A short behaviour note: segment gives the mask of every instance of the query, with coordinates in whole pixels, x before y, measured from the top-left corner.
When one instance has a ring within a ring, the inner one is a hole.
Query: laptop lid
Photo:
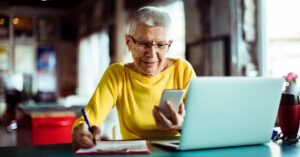
[[[233,77],[199,77],[190,81],[186,104],[186,115],[181,134],[179,148],[180,150],[199,149],[223,147],[246,145],[265,143],[270,141],[280,101],[283,84],[283,79],[265,78]]]

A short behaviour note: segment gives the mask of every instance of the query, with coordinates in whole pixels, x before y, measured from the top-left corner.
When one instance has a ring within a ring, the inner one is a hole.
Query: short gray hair
[[[147,6],[148,7],[143,7],[137,10],[134,14],[129,23],[128,32],[128,34],[133,35],[133,34],[135,31],[137,25],[140,24],[144,24],[148,26],[161,26],[166,28],[167,29],[169,28],[171,21],[171,19],[168,13],[159,8],[155,7]]]

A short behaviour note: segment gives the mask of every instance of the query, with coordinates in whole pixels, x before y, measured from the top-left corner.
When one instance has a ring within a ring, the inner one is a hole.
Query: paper
[[[74,153],[79,154],[105,154],[109,153],[116,154],[132,154],[130,153],[137,154],[146,154],[150,153],[148,146],[148,144],[146,140],[130,140],[128,141],[96,141],[96,143],[97,143],[95,147],[86,149],[87,148],[81,148]]]

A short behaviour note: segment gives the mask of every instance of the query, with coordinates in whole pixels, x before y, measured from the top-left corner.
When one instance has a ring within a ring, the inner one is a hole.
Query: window
[[[99,81],[103,74],[105,70],[109,65],[110,61],[109,52],[109,39],[107,31],[103,31],[101,32],[95,33],[88,37],[81,40],[79,47],[79,57],[78,80],[79,78],[78,92],[77,94],[89,97],[92,95],[99,82]]]
[[[170,57],[181,58],[185,58],[185,49],[186,51],[185,44],[185,21],[184,6],[183,1],[175,1],[173,2],[168,4],[160,7],[161,8],[168,12],[171,18],[172,22],[170,29],[172,29],[170,31],[174,33],[171,33],[173,39],[173,43],[168,52],[167,56]]]
[[[267,0],[266,3],[267,32],[267,62],[266,66],[267,68],[267,75],[274,77],[281,77],[289,72],[300,74],[300,23],[299,18],[300,12],[299,8],[300,4],[300,0],[284,0],[286,1],[278,0]]]

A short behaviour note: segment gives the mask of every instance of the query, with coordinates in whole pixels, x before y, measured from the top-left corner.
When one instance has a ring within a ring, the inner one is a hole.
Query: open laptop
[[[154,141],[153,143],[162,145],[180,150],[202,149],[237,146],[260,144],[265,143],[271,140],[272,130],[273,130],[280,101],[283,84],[283,79],[265,78],[233,77],[198,77],[190,82],[186,103],[186,113],[185,120],[183,124],[179,140],[179,144],[172,140],[170,141]]]

